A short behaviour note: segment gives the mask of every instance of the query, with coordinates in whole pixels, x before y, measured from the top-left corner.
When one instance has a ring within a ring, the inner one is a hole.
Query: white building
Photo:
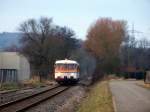
[[[26,80],[30,78],[30,65],[27,59],[23,56],[16,52],[0,52],[0,79],[1,83],[6,82],[16,82]]]

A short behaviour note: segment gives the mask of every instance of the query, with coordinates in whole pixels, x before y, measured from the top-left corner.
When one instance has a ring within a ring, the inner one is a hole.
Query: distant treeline
[[[30,63],[33,74],[37,74],[41,77],[45,78],[49,77],[53,78],[54,68],[54,63],[56,60],[63,59],[67,58],[76,60],[80,63],[81,73],[81,78],[84,79],[90,78],[93,79],[93,82],[101,78],[106,75],[113,73],[119,74],[123,73],[128,72],[127,69],[131,67],[131,68],[135,68],[144,71],[150,68],[150,59],[149,61],[150,54],[149,41],[145,39],[137,40],[132,36],[130,36],[128,30],[127,26],[127,22],[122,20],[114,20],[110,18],[100,18],[93,23],[89,28],[87,32],[86,39],[85,41],[77,39],[73,30],[67,27],[62,27],[54,24],[51,18],[43,17],[37,20],[31,19],[24,22],[20,25],[19,30],[23,35],[20,41],[22,45],[18,48],[15,48],[15,50],[18,49],[19,52],[27,57]],[[14,46],[7,48],[7,51],[12,50]]]

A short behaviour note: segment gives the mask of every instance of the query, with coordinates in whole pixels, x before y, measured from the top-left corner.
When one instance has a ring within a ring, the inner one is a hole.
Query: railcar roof
[[[79,65],[76,61],[72,60],[64,59],[66,60],[59,60],[54,63],[57,64],[65,64],[63,63],[68,64],[78,64]]]

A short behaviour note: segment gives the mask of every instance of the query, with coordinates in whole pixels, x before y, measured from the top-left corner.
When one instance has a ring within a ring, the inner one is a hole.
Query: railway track
[[[56,84],[55,86],[51,86],[36,88],[22,89],[21,90],[13,91],[2,93],[0,93],[0,105],[13,101],[21,99],[25,97],[30,96],[34,94],[36,94],[43,91],[50,89],[49,88],[57,86]]]
[[[1,91],[0,94],[1,95],[12,93],[14,93],[21,90],[33,89],[35,87],[28,87],[26,88],[13,90]]]
[[[20,99],[20,98],[33,94],[33,92],[37,92],[35,91],[39,89],[30,88],[28,89],[19,90],[4,92],[5,93],[0,93],[0,105],[1,105],[8,102]]]
[[[55,96],[68,89],[70,87],[64,86],[55,86],[55,87],[47,89],[47,90],[31,95],[15,101],[8,102],[4,104],[0,105],[0,112],[21,112],[26,110],[33,106],[34,106],[46,100]]]

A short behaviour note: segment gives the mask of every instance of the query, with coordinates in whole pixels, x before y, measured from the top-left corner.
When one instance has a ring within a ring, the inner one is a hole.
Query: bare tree
[[[96,61],[94,57],[82,47],[83,48],[80,48],[73,52],[70,58],[75,60],[79,63],[80,67],[80,79],[85,82],[90,83],[91,83],[92,80],[91,80],[93,76],[93,74],[95,70],[96,65]]]
[[[137,40],[131,36],[130,35],[128,41],[126,41],[126,45],[125,43],[121,48],[120,56],[121,62],[121,66],[125,68],[129,68],[131,67],[137,70],[138,71],[144,71],[148,69],[149,69],[150,65],[149,63],[150,63],[149,59],[150,53],[149,54],[150,48],[150,44],[149,40],[145,39],[145,38],[138,40]]]
[[[32,70],[34,70],[35,74],[38,74],[43,77],[47,77],[48,75],[53,73],[53,67],[55,60],[59,59],[63,59],[69,56],[71,50],[75,49],[77,45],[77,40],[74,38],[75,36],[74,32],[70,29],[66,27],[61,27],[53,24],[52,19],[50,18],[43,18],[43,17],[38,20],[32,19],[31,19],[24,22],[20,25],[19,29],[23,35],[21,42],[22,43],[21,50],[20,52],[26,56],[31,64]]]

